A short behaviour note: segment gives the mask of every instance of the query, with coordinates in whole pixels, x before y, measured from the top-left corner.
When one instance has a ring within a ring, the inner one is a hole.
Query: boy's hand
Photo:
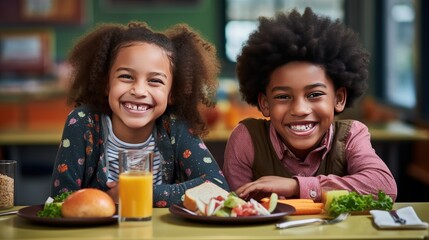
[[[265,197],[270,196],[270,194],[274,192],[281,196],[288,198],[295,197],[299,196],[299,191],[298,180],[291,178],[287,178],[275,176],[265,176],[260,178],[253,182],[248,183],[240,187],[235,191],[239,197],[244,199],[248,199],[252,198],[258,201],[259,200]]]
[[[117,203],[119,202],[118,189],[119,187],[117,182],[107,182],[106,185],[111,189],[107,191],[107,192],[111,198],[112,198],[115,203]]]

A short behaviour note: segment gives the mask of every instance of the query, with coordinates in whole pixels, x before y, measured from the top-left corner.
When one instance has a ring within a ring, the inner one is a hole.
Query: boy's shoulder
[[[246,118],[242,120],[239,122],[247,126],[254,125],[265,125],[270,123],[270,120],[261,118]]]
[[[349,119],[344,119],[340,120],[335,120],[333,124],[334,130],[336,136],[343,136],[340,138],[346,139],[352,136],[359,134],[366,133],[369,131],[367,126],[363,123],[357,120]]]
[[[271,121],[266,119],[260,118],[247,118],[245,119],[240,121],[238,126],[234,129],[239,129],[240,125],[245,127],[252,138],[260,138],[260,136],[263,136],[269,133]],[[236,131],[240,131],[242,130],[238,130]]]
[[[353,125],[356,120],[350,119],[341,119],[339,120],[335,120],[333,123],[333,124],[338,125],[351,125],[349,126]]]
[[[367,128],[367,126],[363,123],[358,120],[352,119],[338,119],[340,120],[336,120],[332,123],[335,124],[337,126],[347,126],[361,128]]]

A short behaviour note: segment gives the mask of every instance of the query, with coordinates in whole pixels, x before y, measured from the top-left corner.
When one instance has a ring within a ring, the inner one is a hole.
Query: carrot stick
[[[300,203],[313,203],[315,202],[311,199],[279,199],[278,202],[287,204]]]
[[[303,208],[307,207],[314,208],[324,208],[324,204],[322,203],[284,203],[280,202],[280,203],[285,204],[287,204],[295,207],[296,209],[296,207]]]
[[[315,202],[311,199],[280,199],[279,198],[278,203],[283,204],[287,204],[292,206],[297,210],[291,215],[296,215],[315,214],[319,214],[323,213],[324,208],[324,204],[322,203]],[[260,201],[264,204],[268,204],[269,200],[268,198],[265,198]]]
[[[296,215],[315,214],[320,214],[322,213],[324,209],[324,204],[322,203],[306,202],[302,202],[294,201],[296,202],[290,201],[286,202],[288,203],[280,202],[278,203],[283,204],[287,204],[292,206],[297,210],[291,215]]]
[[[315,202],[311,199],[278,199],[278,202],[280,202],[288,204],[290,202],[296,202],[309,203],[313,203]],[[264,198],[260,200],[261,202],[265,202],[269,201],[269,198]]]
[[[290,215],[302,215],[317,214],[321,214],[323,211],[323,209],[318,207],[304,207],[306,208],[295,207],[296,211]]]

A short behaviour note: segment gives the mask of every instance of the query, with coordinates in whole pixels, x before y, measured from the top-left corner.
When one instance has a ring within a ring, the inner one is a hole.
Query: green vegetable
[[[39,217],[44,217],[57,218],[62,216],[61,213],[61,207],[62,203],[50,203],[45,205],[43,210],[38,212],[37,215]]]
[[[46,203],[43,209],[44,210],[39,211],[37,214],[38,217],[46,217],[55,218],[62,217],[61,212],[61,210],[62,204],[67,197],[72,193],[70,190],[69,192],[65,192],[59,195],[54,197],[52,203]]]
[[[59,195],[55,196],[54,198],[54,202],[64,202],[64,201],[67,197],[73,193],[72,191],[67,191],[69,192],[64,192]]]
[[[231,208],[221,207],[223,208],[221,208],[213,214],[216,216],[221,217],[229,217],[231,214]]]
[[[274,211],[277,206],[278,200],[278,195],[276,193],[272,193],[270,197],[268,210],[271,214]]]
[[[233,208],[239,205],[246,203],[247,202],[237,196],[234,192],[231,192],[227,197],[224,202],[224,207],[231,208]]]
[[[340,196],[332,200],[329,210],[329,215],[336,216],[344,212],[353,212],[366,211],[374,209],[383,210],[391,210],[393,206],[393,201],[391,197],[387,195],[382,191],[378,191],[378,197],[376,200],[372,194],[366,195],[361,195],[355,192],[350,192],[349,194]]]

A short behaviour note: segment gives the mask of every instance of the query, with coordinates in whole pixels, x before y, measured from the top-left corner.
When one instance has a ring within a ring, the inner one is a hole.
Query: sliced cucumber
[[[269,211],[271,213],[275,210],[278,202],[278,195],[276,193],[272,193],[270,197],[269,204],[268,212]]]

